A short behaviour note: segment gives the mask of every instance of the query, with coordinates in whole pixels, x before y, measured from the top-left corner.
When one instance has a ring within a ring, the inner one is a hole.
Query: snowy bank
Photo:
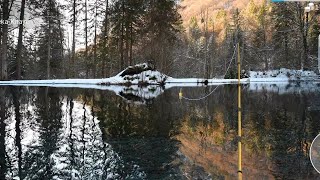
[[[47,85],[57,84],[72,85],[121,85],[130,86],[137,85],[139,86],[158,85],[169,87],[178,86],[187,86],[210,85],[229,84],[233,84],[238,83],[238,79],[212,79],[190,78],[174,78],[166,75],[158,71],[156,71],[153,65],[147,63],[143,63],[128,67],[115,76],[109,78],[95,79],[63,79],[41,80],[24,80],[4,81],[0,81],[0,85],[42,85],[40,84]],[[278,83],[294,81],[320,81],[319,76],[315,72],[311,71],[293,70],[282,68],[280,70],[260,71],[249,71],[249,78],[241,79],[240,82],[242,84],[247,84],[251,82],[258,83],[269,83],[271,82]]]
[[[147,63],[139,64],[134,66],[130,66],[125,69],[115,76],[109,78],[95,79],[61,79],[39,80],[22,80],[4,81],[0,81],[0,85],[19,85],[28,84],[33,85],[38,84],[65,84],[74,85],[78,84],[93,85],[124,85],[128,86],[133,85],[160,85],[164,83],[168,77],[160,72],[155,70],[152,66]]]
[[[294,70],[283,68],[279,69],[281,70],[258,71],[249,71],[249,77],[247,78],[240,79],[240,83],[243,84],[247,84],[253,82],[255,83],[260,82],[271,82],[280,83],[294,81],[320,81],[319,75],[312,71]],[[213,78],[213,79],[190,78],[176,78],[168,77],[166,81],[164,82],[167,84],[177,84],[185,86],[190,86],[190,84],[203,84],[207,85],[226,84],[233,84],[238,83],[238,79],[217,79]]]
[[[170,83],[175,84],[173,83],[180,84],[187,84],[191,83],[202,84],[231,84],[238,83],[238,79],[208,79],[190,78],[174,78],[170,77],[164,82],[166,83]],[[249,79],[247,78],[245,79],[241,79],[240,82],[243,83],[248,83],[249,81]]]
[[[298,81],[315,81],[320,80],[318,75],[315,72],[311,71],[295,70],[283,68],[282,68],[278,70],[260,71],[249,71],[249,76],[250,82],[279,82]]]

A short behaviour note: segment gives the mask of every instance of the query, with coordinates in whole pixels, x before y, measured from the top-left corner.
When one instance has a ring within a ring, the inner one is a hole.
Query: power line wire
[[[179,96],[180,98],[191,101],[195,101],[204,99],[211,95],[220,85],[217,86],[209,93],[202,97],[198,98],[189,98],[182,95],[182,89],[180,89]],[[228,67],[226,70],[225,75],[224,73],[224,77],[225,77],[227,73],[231,66],[232,62],[234,58],[235,53],[237,48],[237,44],[234,48],[233,54],[231,59],[230,60]]]

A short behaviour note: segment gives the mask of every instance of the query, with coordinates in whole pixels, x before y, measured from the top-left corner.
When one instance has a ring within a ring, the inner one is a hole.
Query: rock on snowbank
[[[163,85],[168,78],[169,77],[164,74],[160,73],[160,72],[155,70],[154,66],[148,63],[141,63],[143,64],[139,64],[132,66],[130,66],[125,69],[115,76],[110,78],[104,79],[106,80],[100,84],[104,85],[112,84],[125,85]]]

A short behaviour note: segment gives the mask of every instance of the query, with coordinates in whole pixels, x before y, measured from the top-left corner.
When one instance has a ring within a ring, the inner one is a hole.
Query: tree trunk
[[[96,68],[97,52],[97,2],[96,0],[95,7],[95,13],[94,28],[94,55],[93,70],[93,76],[95,79],[96,75]]]
[[[265,13],[265,9],[263,9],[262,21],[261,25],[262,23],[262,29],[261,29],[263,32],[262,31],[263,35],[263,50],[264,48],[263,53],[264,53],[263,55],[265,63],[265,70],[269,70],[269,66],[267,52],[268,51],[267,48],[267,41],[266,36],[267,38],[266,31],[266,25],[265,18],[266,14]]]
[[[303,43],[303,53],[301,58],[300,56],[300,67],[302,71],[304,69],[304,65],[307,58],[307,27],[306,29],[307,24],[304,24],[308,22],[308,17],[306,17],[305,18],[303,10],[301,10],[302,6],[300,4],[296,4],[296,8],[297,8],[300,26],[300,30]],[[308,16],[308,12],[307,15]]]
[[[88,31],[87,33],[88,29],[88,25],[87,20],[88,22],[87,11],[87,0],[85,0],[85,56],[86,72],[86,78],[88,78],[88,72],[89,74],[88,70],[89,68],[88,65],[89,67],[88,62]]]
[[[288,39],[287,35],[284,35],[285,47],[285,62],[288,62],[289,60],[289,56],[288,43]]]
[[[210,71],[209,66],[208,51],[208,9],[207,7],[204,17],[205,15],[204,28],[205,44],[205,55],[204,53],[205,59],[205,78],[208,79],[209,79]]]
[[[124,0],[122,0],[122,14],[121,29],[120,45],[120,69],[121,71],[124,67],[124,62],[123,51],[124,41],[123,43],[124,37],[124,21],[123,23],[124,19]]]
[[[65,65],[66,65],[64,57],[64,47],[63,42],[64,40],[62,27],[60,18],[60,16],[58,20],[59,30],[59,35],[61,47],[61,52],[60,50],[61,55],[59,56],[61,56],[62,64],[62,76],[60,77],[65,78],[66,76],[66,74],[65,69],[66,71]]]
[[[16,79],[21,79],[21,63],[22,45],[23,31],[23,27],[24,23],[23,25],[24,16],[25,4],[25,0],[22,0],[21,3],[21,7],[20,18],[21,24],[19,24],[19,31],[18,40],[17,51],[17,55],[16,59],[17,59]]]
[[[71,77],[74,77],[75,69],[74,71],[75,55],[75,34],[76,18],[76,0],[74,0],[73,3],[73,18],[72,25],[73,29],[72,33],[73,31],[72,46],[72,51],[71,66]]]
[[[102,76],[104,79],[107,75],[106,68],[106,62],[108,57],[107,48],[108,32],[109,26],[108,28],[109,19],[108,21],[109,8],[109,4],[108,0],[106,0],[106,6],[105,17],[104,32],[103,43],[104,55],[104,59],[102,59]]]
[[[8,48],[8,24],[4,23],[2,26],[2,36],[1,53],[1,69],[0,80],[6,80],[8,77],[7,68],[7,64],[8,58],[7,60]],[[8,20],[9,18],[9,0],[3,0],[2,4],[3,14],[3,20]]]
[[[129,59],[129,46],[130,48],[129,40],[130,42],[129,37],[129,32],[130,34],[129,29],[129,22],[126,22],[126,34],[125,32],[126,45],[125,54],[126,66],[131,65],[131,63]]]
[[[131,22],[130,25],[130,58],[129,56],[130,60],[130,65],[133,65],[133,56],[132,58],[133,54],[132,50],[133,44],[133,22]]]
[[[0,47],[1,49],[2,41],[2,23],[0,23]],[[0,19],[3,19],[2,13],[0,13]],[[0,71],[1,69],[1,55],[0,57]]]
[[[310,13],[306,13],[305,31],[305,35],[303,35],[303,40],[304,52],[304,56],[302,60],[301,61],[301,69],[303,70],[305,67],[306,63],[308,60],[308,44],[307,40],[308,36],[308,14]]]
[[[48,38],[47,51],[47,55],[46,70],[46,78],[49,79],[50,77],[50,68],[51,52],[51,17],[52,19],[51,14],[51,6],[52,8],[51,0],[49,2],[50,9],[49,7],[49,21],[48,26],[49,24],[48,31]]]

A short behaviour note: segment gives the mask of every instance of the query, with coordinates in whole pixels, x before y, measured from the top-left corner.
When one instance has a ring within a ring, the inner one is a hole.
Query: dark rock
[[[154,66],[152,64],[148,63],[142,63],[144,64],[139,64],[134,66],[130,66],[123,71],[120,75],[122,77],[127,76],[125,75],[129,75],[131,76],[136,74],[140,74],[141,72],[151,70],[155,70]]]

